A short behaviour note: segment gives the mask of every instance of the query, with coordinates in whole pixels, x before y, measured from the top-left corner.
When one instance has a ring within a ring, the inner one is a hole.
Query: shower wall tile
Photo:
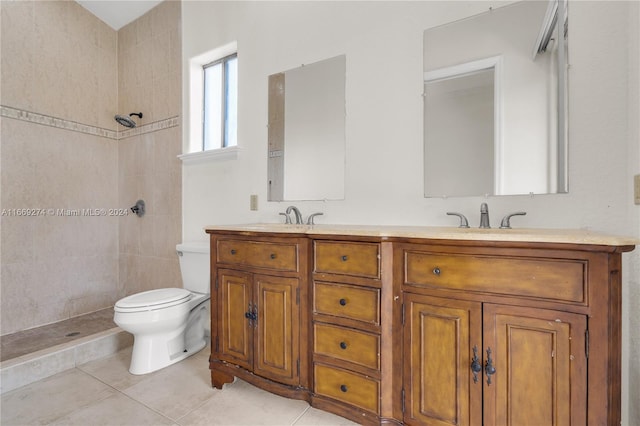
[[[161,116],[176,116],[180,114],[181,104],[181,98],[180,73],[161,75],[154,79],[153,89],[153,93],[155,112]]]
[[[104,23],[76,3],[65,1],[17,1],[2,3],[2,104],[43,114],[115,130],[115,124],[112,119],[117,102],[117,93],[113,86],[117,84],[117,70],[113,66],[117,60],[116,44],[117,34]]]
[[[145,115],[141,122],[146,124],[179,115],[181,102],[179,97],[174,97],[174,92],[181,92],[181,15],[180,2],[172,1],[165,1],[137,20],[122,28],[118,33],[119,110],[127,113],[142,110]],[[167,108],[167,102],[172,102],[172,108]],[[170,99],[166,100],[168,94]]]
[[[155,170],[161,171],[166,170],[178,171],[181,170],[181,160],[177,157],[182,154],[182,146],[180,142],[181,140],[181,127],[174,127],[163,132],[158,132],[155,140],[154,161]]]
[[[2,99],[0,128],[3,152],[0,161],[2,188],[0,201],[2,208],[17,211],[43,209],[37,216],[2,216],[1,291],[1,335],[53,322],[112,305],[118,295],[118,216],[90,216],[84,212],[101,208],[106,210],[118,207],[118,147],[113,116],[117,106],[117,33],[73,1],[16,1],[0,2],[2,22],[1,32],[2,66],[1,81]]]
[[[23,1],[25,2],[2,2],[1,24],[2,34],[0,41],[0,49],[3,53],[0,57],[1,87],[3,105],[11,105],[17,108],[32,110],[35,95],[32,85],[34,78],[34,59],[32,54],[34,50],[34,2]]]
[[[182,142],[178,117],[181,113],[181,34],[180,29],[181,11],[179,2],[165,1],[118,32],[119,112],[126,113],[142,111],[144,115],[137,128],[122,132],[119,142],[119,182],[120,202],[132,204],[138,199],[145,199],[146,211],[144,218],[128,217],[120,223],[120,263],[119,288],[122,295],[158,288],[181,286],[179,265],[175,250],[175,245],[181,242],[181,164],[177,157],[181,152]]]

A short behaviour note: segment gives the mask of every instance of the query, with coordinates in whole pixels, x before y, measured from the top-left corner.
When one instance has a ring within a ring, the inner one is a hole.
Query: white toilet
[[[183,284],[184,288],[167,288],[147,291],[128,296],[118,301],[114,307],[114,322],[124,330],[134,335],[134,342],[131,362],[129,370],[132,374],[140,375],[155,371],[175,363],[196,353],[205,347],[207,343],[205,330],[209,320],[208,305],[210,298],[209,260],[209,242],[204,242],[178,244],[176,248],[179,258]]]

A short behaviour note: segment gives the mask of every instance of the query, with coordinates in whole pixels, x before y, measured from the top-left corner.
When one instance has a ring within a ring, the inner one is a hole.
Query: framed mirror
[[[269,76],[268,102],[268,201],[325,200],[344,200],[345,158],[345,87],[346,57],[343,55]]]
[[[469,18],[426,30],[424,35],[424,197],[475,196],[562,193],[568,190],[567,180],[566,59],[567,40],[566,1],[519,1]]]

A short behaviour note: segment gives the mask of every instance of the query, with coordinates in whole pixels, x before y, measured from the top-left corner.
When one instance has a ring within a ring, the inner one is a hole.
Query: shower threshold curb
[[[2,394],[83,364],[115,353],[133,344],[133,336],[118,327],[110,329],[68,342],[8,360],[0,362],[0,394]]]

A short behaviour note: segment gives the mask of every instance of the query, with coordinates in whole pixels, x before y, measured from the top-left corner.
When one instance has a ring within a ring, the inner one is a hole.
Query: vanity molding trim
[[[207,226],[211,242],[211,290],[212,352],[209,360],[213,387],[220,388],[237,377],[273,393],[310,402],[314,406],[362,424],[392,424],[425,425],[443,421],[453,424],[517,425],[529,420],[536,424],[620,424],[621,414],[621,253],[633,250],[638,240],[579,231],[521,230],[516,232],[471,230],[463,232],[450,228],[259,225]],[[276,323],[266,323],[267,318],[277,318]]]

